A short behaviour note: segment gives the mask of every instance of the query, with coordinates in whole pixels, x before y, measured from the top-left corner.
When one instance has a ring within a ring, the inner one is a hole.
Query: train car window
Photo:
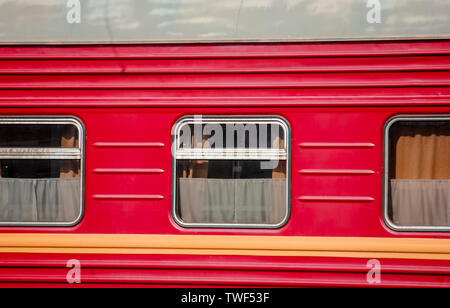
[[[174,185],[173,212],[175,220],[184,227],[274,228],[282,226],[288,218],[289,205],[289,154],[290,134],[288,124],[282,118],[202,117],[184,117],[174,127]]]
[[[9,118],[0,118],[0,225],[16,226],[29,225],[73,225],[81,218],[82,210],[83,138],[83,128],[79,121],[73,118]]]
[[[387,194],[385,202],[387,206],[385,215],[390,225],[399,230],[450,230],[450,118],[439,117],[431,118],[396,118],[388,124],[388,134],[387,143],[388,151],[385,164],[387,181],[385,181],[385,190]]]

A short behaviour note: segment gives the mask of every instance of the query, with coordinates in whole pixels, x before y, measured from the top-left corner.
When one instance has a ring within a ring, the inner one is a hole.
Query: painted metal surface
[[[45,240],[47,234],[85,235],[98,234],[124,236],[158,235],[177,236],[227,236],[316,238],[324,246],[307,256],[282,256],[279,247],[266,256],[219,255],[151,254],[85,254],[74,251],[70,253],[20,253],[13,244],[0,246],[0,280],[5,286],[30,281],[35,283],[64,284],[67,259],[80,259],[87,283],[175,285],[366,285],[367,262],[370,257],[380,257],[384,286],[449,286],[449,261],[423,257],[394,259],[371,252],[363,257],[320,256],[319,250],[331,250],[323,238],[375,238],[387,247],[390,239],[420,240],[420,246],[411,246],[409,253],[436,255],[430,239],[450,240],[450,234],[445,232],[399,232],[390,230],[384,223],[382,215],[383,127],[392,116],[403,114],[450,114],[450,45],[448,41],[432,42],[208,45],[49,47],[0,47],[0,115],[43,115],[76,116],[83,122],[86,131],[85,166],[85,212],[80,224],[72,227],[0,227],[1,238],[8,238],[8,234],[41,234]],[[291,204],[289,221],[280,229],[189,229],[178,226],[171,217],[171,131],[177,120],[186,115],[276,115],[284,117],[291,125]],[[128,249],[136,242],[130,240]]]

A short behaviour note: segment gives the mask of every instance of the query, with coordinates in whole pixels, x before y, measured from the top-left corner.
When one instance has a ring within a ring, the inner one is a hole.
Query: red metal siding
[[[0,47],[0,115],[71,115],[79,117],[86,127],[86,169],[85,214],[81,224],[71,228],[23,228],[1,227],[0,232],[163,234],[219,234],[375,237],[433,237],[450,238],[449,233],[392,232],[385,227],[382,217],[382,137],[384,123],[396,114],[450,114],[450,41],[420,42],[282,44],[127,46]],[[258,115],[280,115],[286,118],[292,127],[291,218],[283,228],[276,230],[186,229],[177,226],[171,219],[171,128],[180,116],[197,114]],[[311,259],[299,258],[290,260],[279,257],[273,260],[274,264],[295,264],[300,267],[292,273],[285,271],[272,273],[268,284],[335,284],[333,266],[342,261],[366,265],[363,261],[315,260],[316,269],[303,271]],[[410,278],[420,284],[448,283],[448,262],[404,261],[438,276]],[[196,273],[189,279],[189,272],[179,273],[188,280],[161,280],[161,276],[146,267],[144,283],[211,283],[219,285],[236,283],[215,272],[210,280],[201,281]],[[1,267],[22,260],[20,255],[2,255],[0,277],[1,281],[20,282],[13,270]],[[238,266],[239,261],[216,257],[211,272],[222,266]],[[241,276],[242,284],[259,286],[261,281],[246,270]],[[92,283],[102,279],[113,284],[121,282],[110,273],[93,274]],[[135,269],[154,257],[120,256],[121,261],[134,260]],[[363,283],[364,275],[348,274],[348,285]],[[401,271],[393,271],[391,285],[399,285]],[[267,259],[254,257],[251,261],[253,267],[266,264]],[[57,282],[60,269],[48,274],[50,281]],[[194,258],[179,256],[180,260],[190,260]],[[329,270],[328,278],[321,272]]]

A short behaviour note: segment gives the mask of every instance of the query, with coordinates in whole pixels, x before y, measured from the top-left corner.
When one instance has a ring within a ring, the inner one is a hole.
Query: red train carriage
[[[411,8],[401,3],[384,7],[383,1],[368,1],[361,7],[354,1],[337,5],[335,1],[282,1],[283,5],[268,1],[259,3],[234,1],[203,6],[182,1],[171,5],[149,1],[137,10],[124,0],[105,11],[79,1],[68,1],[68,8],[59,3],[1,4],[0,53],[0,286],[67,286],[79,283],[84,286],[379,286],[450,286],[450,54],[448,1],[428,1]],[[148,12],[150,22],[138,12]],[[430,16],[420,9],[426,4]],[[293,10],[302,18],[287,14]],[[13,13],[24,17],[15,21]],[[103,13],[109,22],[101,23]]]

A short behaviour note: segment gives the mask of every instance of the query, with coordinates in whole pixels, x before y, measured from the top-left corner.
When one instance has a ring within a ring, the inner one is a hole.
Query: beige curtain
[[[405,125],[394,129],[395,134],[391,140],[393,148],[391,160],[394,164],[390,171],[391,204],[392,218],[397,225],[404,226],[450,226],[449,182],[450,184],[450,132],[448,127],[422,126]]]
[[[187,223],[191,223],[262,224],[276,224],[281,222],[286,214],[286,179],[212,179],[190,178],[179,178],[179,215],[182,220]]]
[[[71,178],[65,179],[32,179],[4,178],[0,180],[0,222],[72,222],[80,215],[80,179]]]

